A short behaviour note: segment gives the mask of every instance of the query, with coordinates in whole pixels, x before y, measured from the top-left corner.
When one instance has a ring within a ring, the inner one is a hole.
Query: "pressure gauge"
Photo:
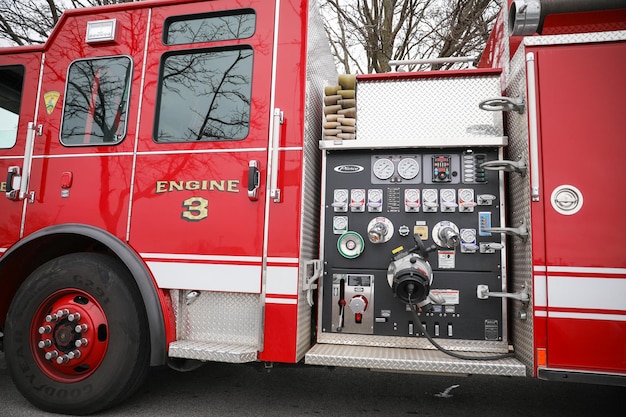
[[[451,189],[441,189],[440,191],[440,195],[442,203],[454,203],[456,198],[456,195],[455,190]]]
[[[463,243],[474,243],[476,240],[476,230],[474,229],[461,229],[460,234],[462,244]]]
[[[383,191],[380,189],[369,189],[368,192],[368,201],[375,202],[381,202],[383,198]]]
[[[342,234],[348,231],[348,217],[346,216],[334,216],[333,219],[333,233],[336,234]]]
[[[343,202],[347,201],[348,195],[348,190],[344,189],[337,189],[335,190],[334,191],[334,198],[335,202]]]
[[[424,202],[435,203],[437,202],[437,193],[435,189],[424,189],[422,192],[422,197]]]
[[[413,158],[403,158],[398,164],[398,173],[403,179],[409,180],[415,178],[418,174],[420,170],[420,166],[417,160]]]
[[[415,189],[406,189],[405,192],[405,200],[408,202],[414,202],[419,201],[419,191]]]
[[[469,189],[460,189],[459,192],[459,200],[466,202],[472,202],[474,199],[474,194],[473,190]]]
[[[453,189],[440,189],[440,204],[442,212],[455,212],[458,205],[456,201],[456,191]]]
[[[424,212],[436,212],[438,207],[438,194],[436,189],[422,189],[422,200],[423,208]]]
[[[368,212],[381,212],[383,203],[383,189],[369,189],[367,193],[367,206]]]
[[[354,202],[361,202],[365,200],[365,191],[362,189],[352,189],[351,192],[351,200]]]
[[[375,176],[379,179],[384,180],[389,179],[393,174],[395,170],[393,162],[390,159],[382,158],[376,160],[373,165],[373,172]]]

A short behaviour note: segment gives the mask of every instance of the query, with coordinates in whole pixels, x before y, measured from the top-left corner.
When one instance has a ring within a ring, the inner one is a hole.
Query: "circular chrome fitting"
[[[555,188],[551,195],[551,199],[550,200],[553,208],[559,213],[563,215],[572,215],[580,211],[583,205],[583,196],[579,189],[571,185],[562,185]]]

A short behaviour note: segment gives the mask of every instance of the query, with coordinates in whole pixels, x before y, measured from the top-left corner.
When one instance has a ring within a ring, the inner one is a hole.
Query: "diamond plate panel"
[[[319,257],[318,248],[320,226],[319,222],[320,192],[320,175],[321,157],[318,144],[322,137],[322,132],[320,126],[323,119],[323,96],[324,86],[337,81],[337,72],[319,12],[319,6],[317,1],[310,1],[309,6],[309,12],[307,50],[305,110],[304,144],[302,201],[301,213],[299,258],[301,263],[299,282],[304,280],[305,269],[302,265],[307,261]],[[311,309],[306,300],[305,292],[300,292],[298,300],[298,326],[296,346],[296,361],[301,360],[311,343]]]
[[[209,292],[203,292],[188,305],[182,301],[187,291],[171,290],[177,321],[177,339],[182,340],[207,341],[214,342],[254,345],[258,344],[260,316],[259,295],[243,293]]]
[[[222,343],[215,343],[195,341],[176,341],[169,344],[169,357],[192,359],[204,361],[210,361],[236,363],[243,363],[256,361],[257,355],[256,346],[252,346]]]
[[[529,289],[532,295],[532,227],[526,242],[516,238],[510,239],[511,245],[509,257],[510,292],[521,292],[524,286]],[[531,369],[534,369],[534,353],[533,315],[532,302],[525,311],[528,319],[524,321],[516,318],[522,307],[521,303],[510,303],[513,309],[511,322],[512,342],[515,348],[516,356]],[[524,219],[531,224],[531,213],[530,209],[531,201],[530,176],[512,174],[507,176],[508,180],[507,185],[509,200],[509,224],[518,224]],[[507,121],[509,141],[505,157],[511,160],[523,160],[529,162],[527,113],[507,112]],[[517,51],[511,62],[511,68],[506,93],[507,97],[524,97],[526,92],[525,57],[525,49],[522,45]]]
[[[477,104],[487,99],[501,96],[500,78],[497,74],[480,76],[416,78],[406,79],[360,80],[357,84],[357,113],[358,121],[357,140],[374,140],[382,143],[395,140],[411,140],[419,144],[420,140],[432,138],[452,138],[464,146],[472,143],[472,137],[479,137],[489,136],[498,137],[503,135],[503,124],[501,112],[482,111]]]
[[[431,350],[436,349],[425,337],[400,337],[373,335],[349,334],[326,332],[318,333],[318,343],[354,346],[382,347],[391,348],[413,348]],[[449,350],[468,352],[481,352],[504,353],[508,352],[508,345],[506,342],[474,340],[469,340],[453,339],[449,340],[438,338],[435,340],[443,347]]]
[[[515,376],[526,376],[525,366],[514,358],[509,358],[492,361],[488,360],[464,360],[455,358],[438,351],[430,351],[414,349],[373,347],[317,344],[305,355],[305,363],[313,365],[352,367],[385,370],[439,373],[496,375]]]
[[[577,34],[556,35],[542,36],[534,36],[524,37],[523,41],[524,45],[529,46],[552,45],[567,44],[591,43],[596,42],[619,41],[626,40],[626,31],[609,31],[607,32],[581,33]]]

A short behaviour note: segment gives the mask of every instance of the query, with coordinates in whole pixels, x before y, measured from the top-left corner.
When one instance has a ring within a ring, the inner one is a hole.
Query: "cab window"
[[[87,59],[75,61],[70,65],[68,72],[61,130],[61,143],[68,146],[93,145],[113,145],[122,141],[127,131],[127,115],[132,73],[132,62],[130,58],[125,56],[93,59]]]
[[[172,45],[243,39],[251,37],[255,33],[256,15],[252,9],[239,10],[187,16],[176,16],[165,21],[164,42],[167,45]]]
[[[206,141],[241,140],[247,136],[250,128],[251,85],[253,62],[253,48],[244,46],[178,51],[164,55],[161,62],[157,111],[153,136],[155,142],[160,143]]]
[[[0,149],[8,149],[13,147],[16,142],[20,108],[24,76],[24,67],[15,65],[17,66],[10,66],[0,67]]]

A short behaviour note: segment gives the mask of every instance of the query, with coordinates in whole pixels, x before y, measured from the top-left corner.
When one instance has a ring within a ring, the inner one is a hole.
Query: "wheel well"
[[[139,257],[123,242],[108,232],[87,225],[58,225],[33,233],[19,242],[7,251],[0,259],[0,334],[4,328],[7,313],[11,302],[22,282],[37,268],[48,261],[67,254],[79,252],[91,252],[107,254],[120,260],[134,278],[143,300],[149,323],[151,347],[151,365],[161,365],[166,363],[166,339],[164,317],[160,300],[150,274]]]

